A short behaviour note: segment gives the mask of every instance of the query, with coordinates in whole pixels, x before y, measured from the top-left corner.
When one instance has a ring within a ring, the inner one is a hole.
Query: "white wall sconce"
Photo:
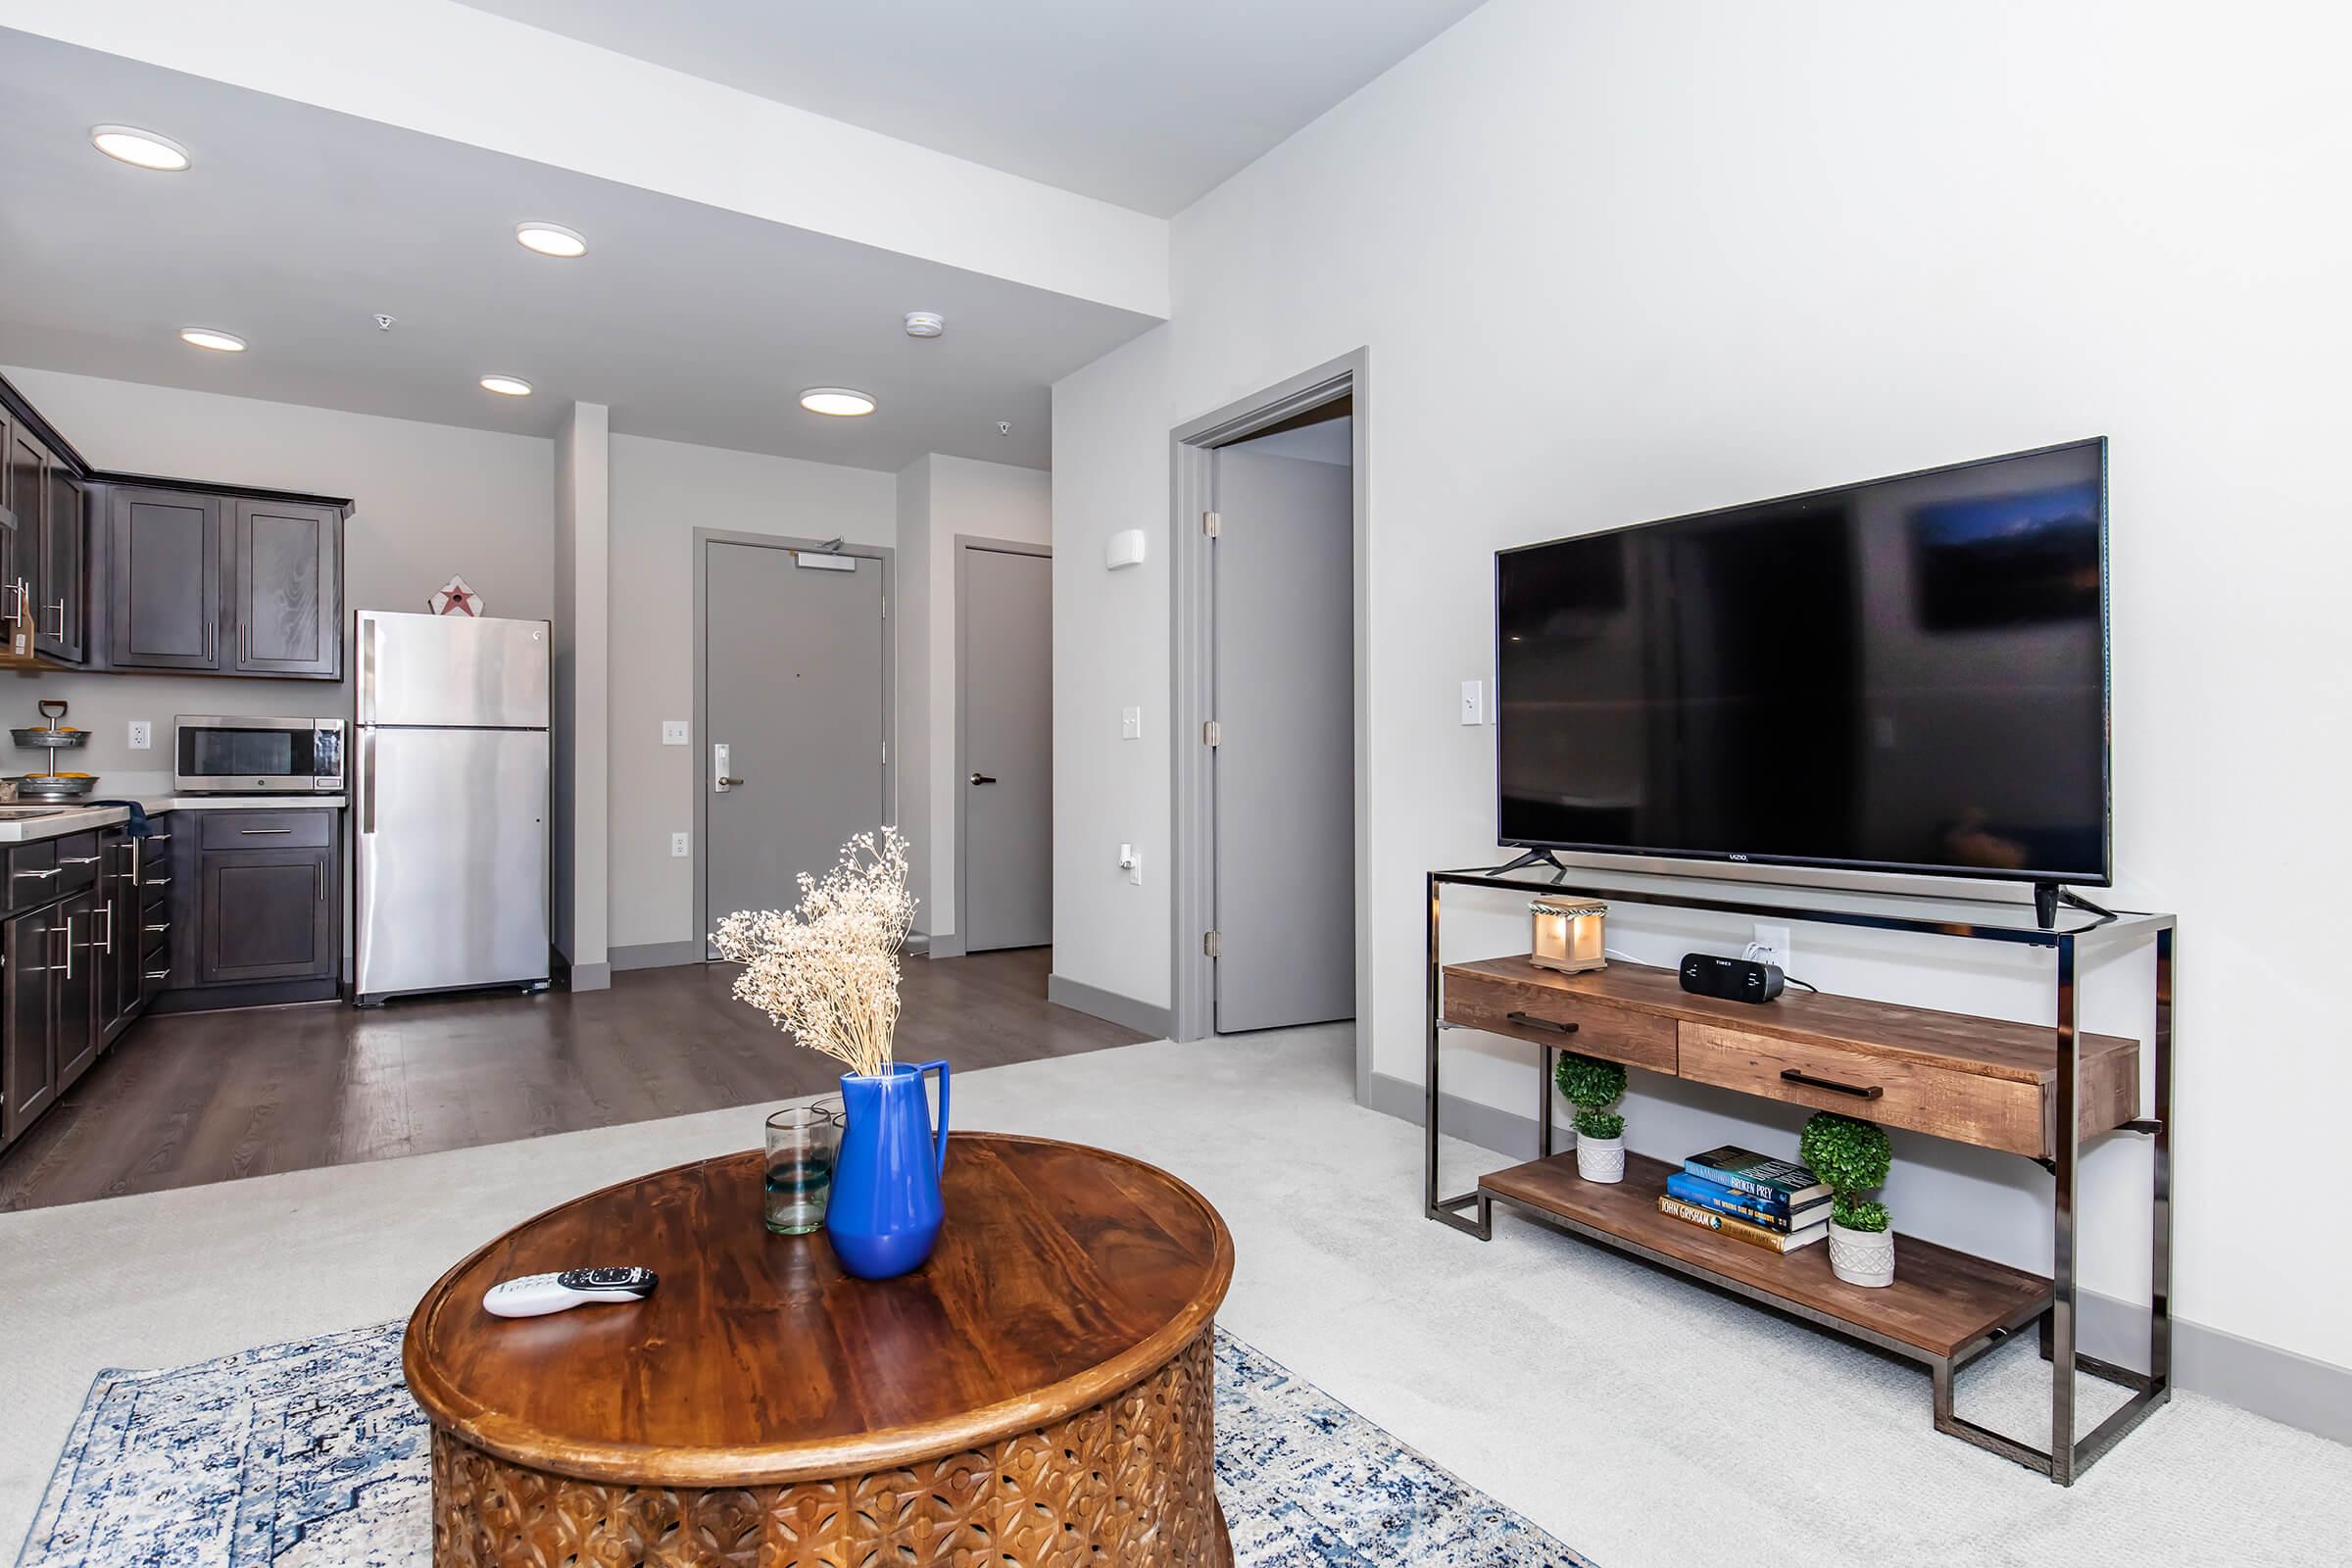
[[[1106,542],[1105,564],[1107,569],[1116,570],[1141,564],[1145,561],[1147,552],[1147,538],[1143,529],[1129,529],[1112,534]]]
[[[1590,900],[1541,895],[1530,902],[1532,933],[1531,962],[1538,966],[1569,973],[1605,968],[1604,930],[1605,904]]]

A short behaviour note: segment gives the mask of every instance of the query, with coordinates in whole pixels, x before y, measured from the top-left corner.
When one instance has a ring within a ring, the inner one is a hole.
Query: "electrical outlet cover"
[[[1776,964],[1786,975],[1791,968],[1791,928],[1786,924],[1758,922],[1754,925],[1752,939],[1746,955],[1752,961]]]
[[[686,832],[673,832],[670,841],[670,853],[673,858],[685,858],[690,856],[690,835]]]
[[[689,722],[684,720],[663,720],[662,724],[662,744],[665,746],[684,746],[689,744]]]
[[[127,722],[127,732],[126,743],[129,750],[147,750],[152,748],[152,720],[132,720]]]

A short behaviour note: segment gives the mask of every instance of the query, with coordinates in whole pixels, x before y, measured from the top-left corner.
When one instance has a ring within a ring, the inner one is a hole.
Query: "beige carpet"
[[[2342,1564],[2352,1557],[2352,1450],[2195,1396],[2180,1396],[2071,1491],[1932,1431],[1927,1373],[1528,1224],[1499,1218],[1495,1241],[1484,1245],[1420,1218],[1419,1131],[1352,1103],[1348,1032],[1324,1028],[1192,1046],[1152,1044],[975,1072],[956,1084],[958,1124],[1070,1137],[1137,1152],[1194,1182],[1222,1209],[1237,1239],[1238,1274],[1222,1319],[1235,1333],[1608,1568],[1726,1561],[1784,1564]],[[165,1366],[403,1314],[445,1265],[503,1227],[593,1185],[755,1142],[761,1111],[744,1109],[0,1217],[0,1553],[20,1540],[92,1375],[103,1366]],[[2029,1335],[1961,1377],[1961,1411],[2030,1438],[2047,1386]],[[1499,1162],[1480,1150],[1452,1146],[1448,1179]],[[2085,1382],[2085,1406],[2106,1409],[2114,1391]]]

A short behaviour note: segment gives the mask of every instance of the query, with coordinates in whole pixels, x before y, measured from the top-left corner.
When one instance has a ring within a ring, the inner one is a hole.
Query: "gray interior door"
[[[1348,466],[1252,453],[1245,445],[1216,452],[1215,493],[1221,527],[1212,552],[1214,716],[1222,731],[1213,754],[1214,919],[1221,950],[1215,960],[1215,1028],[1222,1033],[1348,1018],[1354,1011],[1352,478]]]
[[[1042,946],[1052,941],[1052,772],[1051,558],[969,546],[959,551],[959,716],[962,756],[959,896],[966,951]]]
[[[798,902],[797,874],[823,876],[853,835],[877,831],[889,818],[885,766],[886,664],[881,562],[850,557],[855,569],[829,570],[798,565],[795,551],[707,541],[704,652],[708,725],[702,764],[708,807],[705,848],[709,928],[736,909],[787,909]],[[727,749],[723,775],[716,764],[720,747]]]

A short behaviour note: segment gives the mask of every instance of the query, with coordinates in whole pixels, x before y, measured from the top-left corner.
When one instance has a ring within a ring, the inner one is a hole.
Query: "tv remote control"
[[[658,1283],[653,1271],[637,1267],[598,1267],[538,1274],[502,1282],[484,1293],[483,1309],[501,1317],[528,1317],[560,1312],[585,1303],[636,1301],[650,1295]]]

